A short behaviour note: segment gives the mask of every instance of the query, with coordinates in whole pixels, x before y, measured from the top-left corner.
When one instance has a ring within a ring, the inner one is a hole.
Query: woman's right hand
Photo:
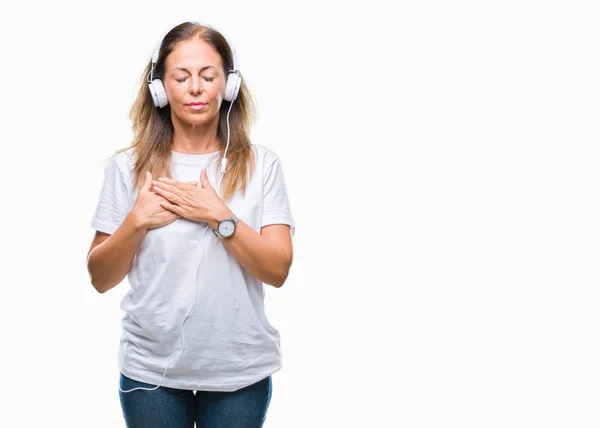
[[[161,207],[160,203],[168,202],[165,198],[152,191],[152,176],[150,172],[146,170],[145,180],[140,190],[135,204],[132,210],[142,226],[148,229],[158,228],[170,224],[181,216]]]

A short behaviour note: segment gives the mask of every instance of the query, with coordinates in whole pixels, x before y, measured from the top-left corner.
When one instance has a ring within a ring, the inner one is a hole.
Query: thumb
[[[212,187],[209,181],[207,174],[206,169],[203,169],[200,176],[200,180],[203,188],[208,188]]]
[[[143,185],[143,189],[149,192],[152,186],[152,173],[151,175],[150,171],[146,171],[145,176],[145,180]]]

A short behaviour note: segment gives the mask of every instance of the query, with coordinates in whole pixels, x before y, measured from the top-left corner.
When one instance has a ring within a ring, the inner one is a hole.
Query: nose
[[[191,81],[190,90],[191,94],[198,94],[202,92],[203,90],[201,79],[200,77],[196,76],[192,76]]]

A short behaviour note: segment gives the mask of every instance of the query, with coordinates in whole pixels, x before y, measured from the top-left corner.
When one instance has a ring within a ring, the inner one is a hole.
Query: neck
[[[188,123],[183,123],[176,120],[172,120],[174,128],[174,135],[171,150],[178,152],[189,154],[200,154],[213,153],[220,150],[220,145],[217,136],[218,115],[214,119],[207,123],[197,124],[193,125]]]

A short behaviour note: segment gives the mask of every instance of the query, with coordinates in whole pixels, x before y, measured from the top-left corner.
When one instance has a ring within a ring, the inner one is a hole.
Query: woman
[[[278,288],[284,284],[291,266],[294,226],[280,160],[271,149],[250,143],[249,130],[254,111],[251,96],[235,67],[232,49],[220,33],[206,25],[186,22],[170,30],[159,44],[143,75],[148,76],[149,88],[142,84],[130,112],[134,134],[133,145],[117,152],[108,163],[101,193],[91,226],[97,231],[88,255],[88,268],[93,286],[101,294],[118,285],[127,274],[131,289],[120,303],[124,312],[119,353],[121,407],[128,427],[194,427],[261,427],[271,399],[271,375],[281,368],[279,333],[265,318],[263,282]]]

